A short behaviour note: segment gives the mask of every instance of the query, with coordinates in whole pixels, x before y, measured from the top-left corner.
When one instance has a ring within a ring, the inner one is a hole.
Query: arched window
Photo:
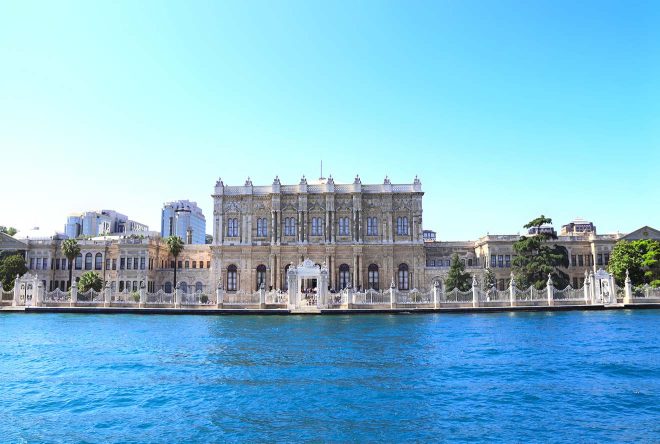
[[[124,288],[124,281],[119,281],[119,292],[123,292]]]
[[[77,270],[81,270],[82,268],[82,254],[80,253],[75,259],[75,269]]]
[[[375,289],[373,290],[378,290],[379,288],[379,269],[377,265],[375,264],[370,264],[368,268],[368,288]]]
[[[238,219],[236,218],[230,218],[228,219],[227,230],[227,236],[230,237],[238,237]]]
[[[195,292],[202,292],[203,290],[203,286],[202,282],[197,281],[195,285]]]
[[[370,236],[374,236],[378,235],[378,219],[375,217],[368,217],[367,220],[367,235]]]
[[[227,290],[230,291],[236,291],[237,289],[237,269],[236,265],[232,264],[228,266],[227,271]]]
[[[167,293],[171,293],[172,291],[172,285],[170,282],[166,282],[164,285],[164,292]],[[120,292],[122,286],[120,280]]]
[[[406,217],[398,217],[397,220],[397,235],[407,235],[409,234],[408,223],[408,218]]]
[[[285,218],[284,221],[284,235],[287,236],[295,236],[296,232],[296,222],[295,218],[291,217],[292,218]]]
[[[181,282],[180,285],[180,289],[182,293],[188,293],[188,286],[186,282]]]
[[[409,272],[407,264],[404,263],[399,265],[398,270],[398,290],[409,290]]]
[[[266,237],[267,235],[267,219],[265,218],[258,218],[257,221],[257,237]]]
[[[339,218],[339,235],[348,235],[350,234],[349,223],[349,218],[347,217],[342,217],[344,218]]]
[[[342,289],[347,288],[350,283],[350,269],[348,265],[346,264],[341,264],[339,267],[339,288]]]
[[[323,235],[323,219],[320,217],[313,217],[312,220],[311,235],[315,236],[319,236]]]
[[[184,266],[186,269],[190,268],[190,264],[189,260],[187,260],[184,262]]]
[[[102,268],[103,263],[102,254],[100,253],[96,253],[95,258],[95,270],[101,270]]]
[[[266,280],[266,266],[262,264],[260,264],[257,268],[256,279],[257,289],[260,289],[263,284],[265,288]]]
[[[91,253],[87,253],[85,256],[85,270],[91,270],[92,268],[92,255]]]

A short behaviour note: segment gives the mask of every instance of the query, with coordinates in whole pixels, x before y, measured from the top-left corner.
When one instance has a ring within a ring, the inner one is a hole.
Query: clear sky
[[[318,178],[320,161],[337,182],[351,182],[357,172],[365,183],[381,183],[387,173],[394,183],[410,183],[417,173],[424,188],[424,228],[437,230],[440,240],[474,239],[487,233],[517,233],[523,224],[542,213],[554,219],[556,227],[578,216],[594,221],[601,232],[630,231],[644,225],[660,226],[660,2],[618,1],[325,1],[39,2],[0,0],[0,225],[62,230],[68,212],[112,208],[159,231],[162,202],[188,198],[201,204],[211,227],[213,185],[219,176],[228,184],[241,185],[249,175],[255,184],[270,184],[276,174],[286,183],[298,183],[302,175]]]

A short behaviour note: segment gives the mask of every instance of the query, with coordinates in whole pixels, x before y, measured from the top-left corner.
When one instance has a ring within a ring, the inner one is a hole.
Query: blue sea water
[[[169,316],[41,314],[0,314],[0,442],[253,442],[329,441],[576,442],[660,442],[660,310],[626,311],[428,315],[276,316]]]

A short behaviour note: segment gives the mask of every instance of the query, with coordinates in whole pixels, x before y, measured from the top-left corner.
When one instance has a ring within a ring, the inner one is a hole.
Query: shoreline
[[[155,315],[201,315],[205,316],[242,315],[269,315],[273,316],[322,315],[385,314],[456,314],[522,312],[553,312],[576,311],[589,311],[655,309],[660,309],[660,304],[647,303],[649,304],[584,305],[527,306],[432,308],[403,308],[381,309],[330,309],[308,310],[274,309],[217,309],[154,308],[108,307],[1,307],[0,313],[23,313],[28,314],[51,313],[86,314],[132,314]]]

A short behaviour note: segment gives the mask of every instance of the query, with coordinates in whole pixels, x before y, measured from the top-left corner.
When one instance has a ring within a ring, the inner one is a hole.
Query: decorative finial
[[[388,176],[386,174],[383,184],[387,185],[391,184],[391,182]]]

